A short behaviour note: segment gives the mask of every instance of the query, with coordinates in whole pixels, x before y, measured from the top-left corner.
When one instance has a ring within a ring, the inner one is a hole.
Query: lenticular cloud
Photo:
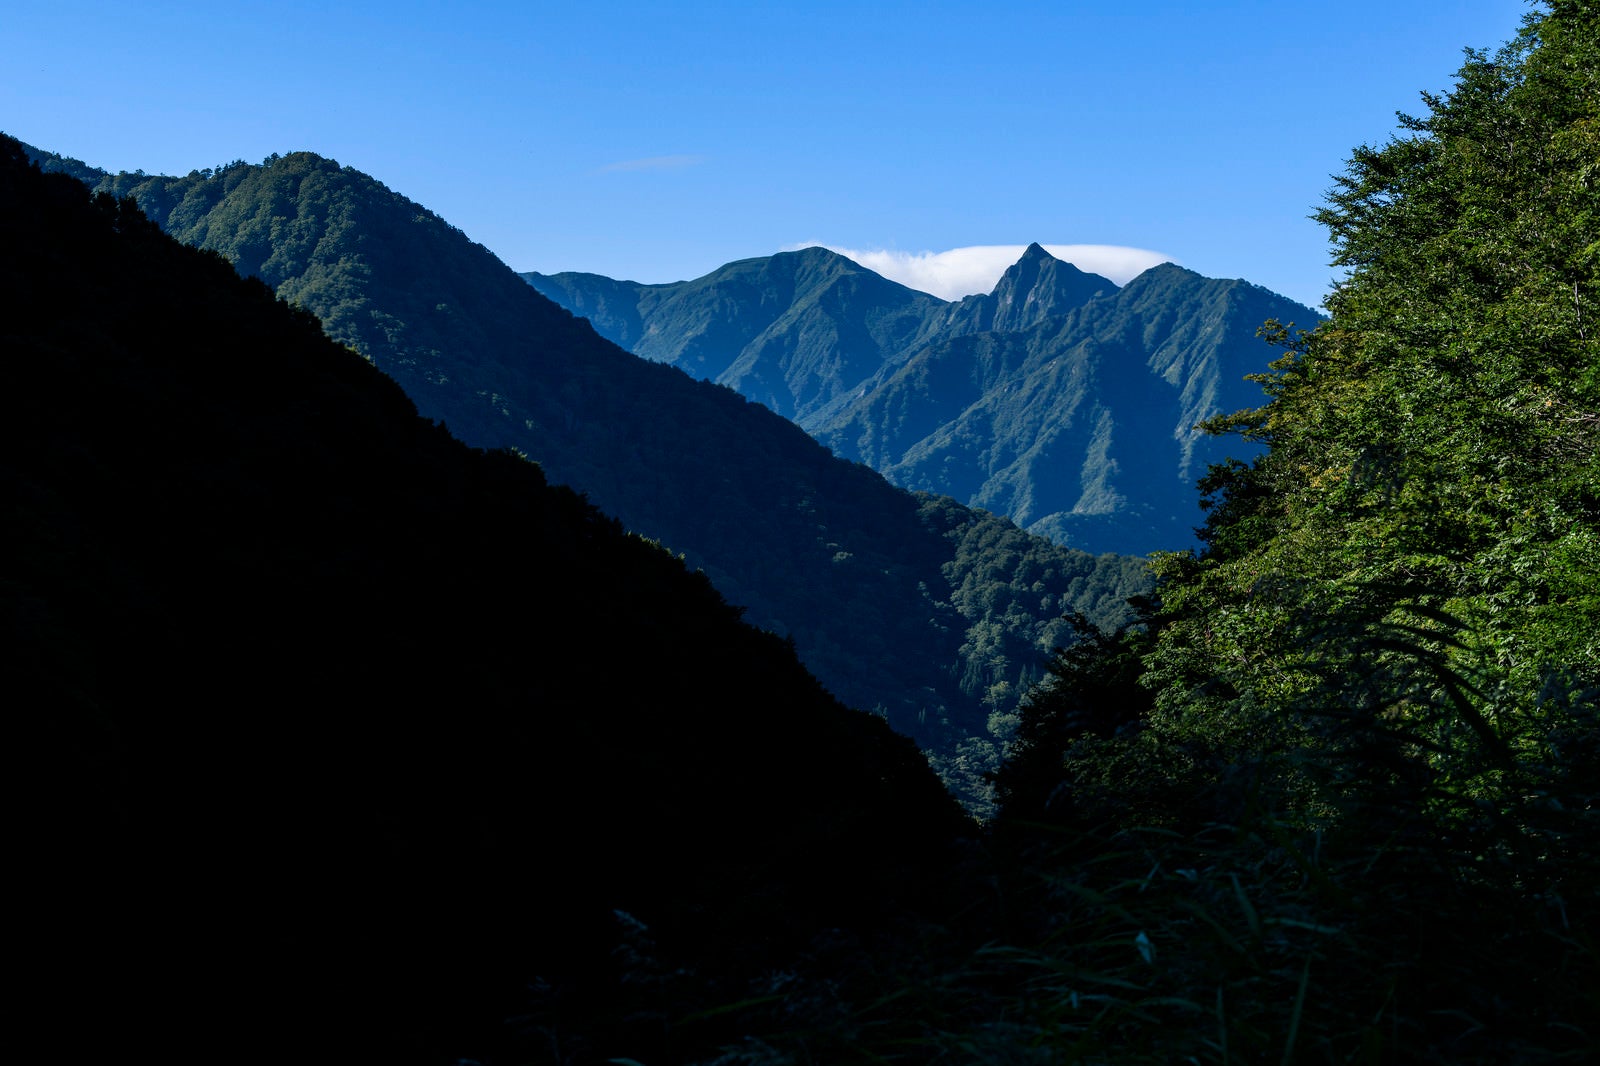
[[[865,250],[823,245],[892,280],[950,301],[972,294],[990,292],[1006,269],[1016,262],[1027,248],[1023,245],[970,246],[939,252],[912,253],[882,250]],[[1088,272],[1097,273],[1121,285],[1154,265],[1176,260],[1160,252],[1119,246],[1074,244],[1043,246],[1050,254]]]

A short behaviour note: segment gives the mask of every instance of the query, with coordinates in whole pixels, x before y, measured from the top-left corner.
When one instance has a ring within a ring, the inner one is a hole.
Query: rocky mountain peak
[[[1029,245],[1017,262],[1007,269],[989,296],[968,297],[951,319],[964,321],[972,331],[1016,331],[1029,328],[1044,319],[1065,314],[1099,294],[1114,292],[1117,285],[1102,276],[1089,273],[1053,256],[1038,242]]]

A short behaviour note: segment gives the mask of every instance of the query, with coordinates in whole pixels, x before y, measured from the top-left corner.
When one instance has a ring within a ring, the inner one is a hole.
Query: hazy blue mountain
[[[644,358],[678,366],[693,376],[727,385],[803,425],[813,413],[867,378],[921,339],[944,306],[939,300],[886,279],[831,251],[815,247],[729,264],[697,280],[657,285],[618,281],[591,274],[522,275],[534,288],[591,322],[599,333]]]
[[[357,349],[401,384],[427,418],[441,419],[468,444],[516,448],[539,462],[553,480],[575,486],[606,512],[682,554],[755,624],[791,638],[804,663],[846,704],[877,712],[946,761],[946,776],[973,784],[991,762],[1021,694],[1041,670],[1048,649],[1069,636],[1061,615],[1075,609],[1109,625],[1127,618],[1125,598],[1148,587],[1143,566],[1132,557],[1088,555],[1027,536],[1003,519],[931,496],[906,493],[863,465],[838,459],[790,422],[733,391],[625,352],[531,288],[489,253],[442,220],[364,174],[305,152],[253,165],[240,164],[178,178],[99,174],[99,188],[135,198],[172,235],[213,250],[321,318],[331,337]],[[832,257],[797,255],[790,260],[801,283],[834,272],[827,292],[885,292],[914,306],[938,304]],[[952,766],[958,749],[973,740],[985,749]]]
[[[901,486],[942,493],[1010,517],[1030,530],[1085,550],[1136,553],[1188,546],[1202,518],[1194,485],[1209,464],[1240,450],[1239,441],[1205,438],[1192,427],[1209,415],[1259,404],[1261,391],[1244,376],[1262,371],[1273,355],[1254,333],[1268,317],[1311,326],[1315,312],[1246,282],[1210,279],[1166,263],[1122,286],[1064,263],[1034,243],[989,292],[948,303],[907,290],[820,248],[734,263],[695,281],[645,287],[579,273],[523,277],[638,355],[683,364],[789,416],[842,457],[863,461]],[[787,282],[803,261],[877,299],[857,302],[835,296],[837,283],[799,288]]]
[[[1310,325],[1313,312],[1247,282],[1210,279],[1166,263],[1059,316],[1037,318],[1029,327],[932,340],[862,389],[812,432],[842,456],[867,462],[903,486],[941,492],[1008,516],[1032,531],[1091,550],[1146,551],[1187,546],[1201,518],[1194,485],[1208,466],[1240,451],[1240,441],[1205,436],[1192,427],[1209,415],[1260,404],[1260,388],[1243,378],[1263,370],[1273,354],[1253,333],[1268,317]],[[996,288],[1002,294],[1024,258]]]
[[[1116,285],[1105,277],[1083,271],[1071,264],[1053,257],[1040,244],[1034,243],[1027,248],[1022,257],[1005,272],[991,293],[970,295],[949,306],[936,326],[945,335],[979,332],[1016,332],[1076,309],[1096,295],[1115,291]]]

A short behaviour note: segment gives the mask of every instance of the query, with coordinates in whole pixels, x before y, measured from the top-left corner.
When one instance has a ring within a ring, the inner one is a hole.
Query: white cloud
[[[971,246],[939,252],[910,253],[897,251],[852,249],[816,242],[807,242],[794,248],[819,244],[903,285],[952,301],[973,293],[990,293],[1002,274],[1023,255],[1026,245]],[[1143,249],[1103,245],[1044,245],[1050,255],[1071,263],[1083,271],[1101,274],[1120,286],[1152,266],[1175,259],[1162,253]]]
[[[697,155],[669,155],[628,160],[611,163],[598,168],[597,173],[674,169],[694,166],[704,162],[704,157]]]

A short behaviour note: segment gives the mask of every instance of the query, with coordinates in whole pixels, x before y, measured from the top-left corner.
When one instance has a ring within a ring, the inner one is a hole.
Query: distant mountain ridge
[[[593,324],[598,332],[644,358],[677,366],[694,376],[729,386],[802,425],[844,390],[874,373],[896,354],[927,336],[944,302],[889,280],[830,250],[816,247],[733,263],[695,281],[646,286],[590,274],[522,275],[535,289]]]
[[[693,281],[647,286],[584,274],[523,274],[526,281],[634,352],[727,385],[793,420],[844,458],[863,461],[904,487],[943,493],[1011,517],[1029,530],[1086,550],[1138,553],[1189,546],[1201,517],[1194,485],[1207,466],[1241,449],[1192,430],[1205,417],[1261,403],[1260,389],[1243,378],[1263,370],[1272,355],[1254,332],[1269,317],[1309,328],[1317,313],[1248,282],[1210,279],[1171,264],[1154,267],[1122,286],[1055,258],[1036,242],[1005,272],[992,292],[948,303],[889,281],[837,254],[817,247],[734,263]]]

